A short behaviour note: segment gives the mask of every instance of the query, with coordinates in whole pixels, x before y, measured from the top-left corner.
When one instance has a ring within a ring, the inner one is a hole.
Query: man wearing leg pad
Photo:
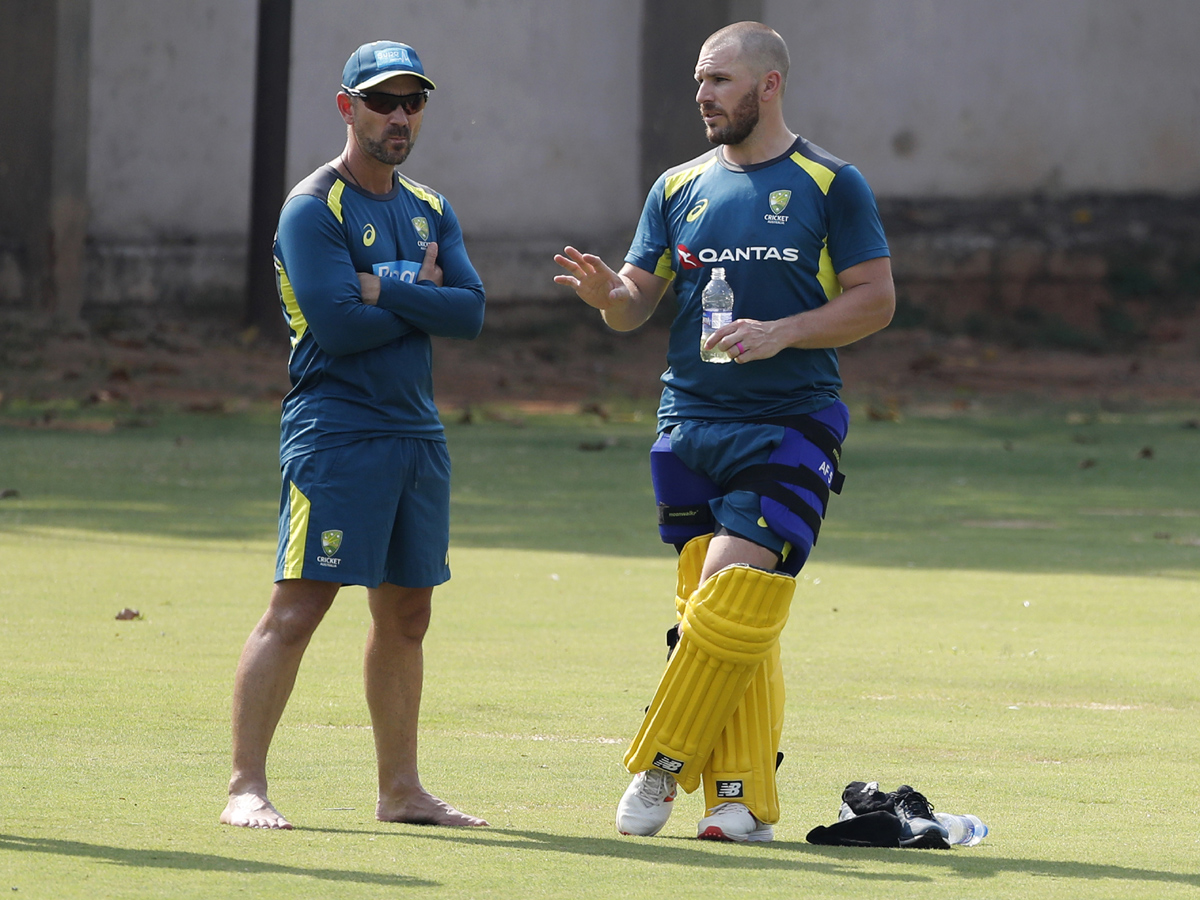
[[[685,466],[726,491],[707,502],[715,523],[705,528],[703,508],[660,510],[663,525],[702,529],[670,538],[677,546],[712,527],[697,591],[684,607],[685,622],[713,579],[728,588],[727,567],[750,567],[778,580],[797,570],[816,536],[831,483],[820,470],[818,481],[797,470],[781,471],[770,457],[786,430],[775,422],[796,417],[819,418],[840,406],[837,349],[887,326],[895,307],[889,253],[873,195],[859,170],[792,132],[782,116],[789,65],[786,44],[776,32],[761,23],[738,22],[708,37],[695,67],[696,100],[712,150],[661,174],[651,189],[624,265],[617,272],[599,257],[568,246],[554,260],[564,271],[554,281],[572,289],[616,331],[631,331],[648,321],[670,285],[677,299],[659,414],[659,431]],[[626,833],[652,834],[662,827],[675,796],[675,778],[653,760],[672,765],[670,752],[635,748],[633,769],[642,764],[618,809],[618,829]],[[700,823],[699,836],[733,840],[771,840],[771,826],[756,818],[744,802],[722,802]],[[733,315],[721,321],[701,303],[706,285],[719,277],[733,290]],[[699,748],[701,735],[730,723],[690,722],[684,729]],[[681,718],[720,711],[696,698]],[[768,466],[748,475],[749,485],[730,481],[751,466]],[[759,744],[772,726],[747,730]],[[730,609],[723,621],[739,622],[740,611]],[[648,812],[622,818],[639,804]],[[676,734],[665,745],[678,753]],[[776,721],[771,709],[757,721]],[[682,759],[679,770],[698,761]],[[672,707],[665,697],[658,711]]]

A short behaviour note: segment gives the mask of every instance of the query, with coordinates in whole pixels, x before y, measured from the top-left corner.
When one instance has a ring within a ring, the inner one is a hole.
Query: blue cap
[[[415,50],[407,44],[390,41],[378,41],[361,45],[348,59],[343,70],[342,83],[344,87],[356,90],[365,90],[395,76],[407,74],[415,76],[425,82],[430,89],[437,86],[425,75],[422,63]]]

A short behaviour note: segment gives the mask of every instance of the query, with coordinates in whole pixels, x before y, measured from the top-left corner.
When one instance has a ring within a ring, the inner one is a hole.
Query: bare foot
[[[220,823],[241,827],[291,830],[293,826],[278,812],[266,797],[253,793],[245,793],[231,796],[225,809],[220,816]]]
[[[436,797],[423,791],[405,800],[389,802],[381,800],[377,803],[376,817],[380,821],[411,824],[466,827],[487,826],[488,822],[480,818],[463,813]]]

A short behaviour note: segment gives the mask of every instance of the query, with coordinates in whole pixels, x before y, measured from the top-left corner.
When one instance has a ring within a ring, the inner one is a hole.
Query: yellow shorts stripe
[[[289,493],[289,535],[285,554],[283,575],[284,579],[297,579],[302,577],[306,542],[311,510],[310,501],[292,481]]]

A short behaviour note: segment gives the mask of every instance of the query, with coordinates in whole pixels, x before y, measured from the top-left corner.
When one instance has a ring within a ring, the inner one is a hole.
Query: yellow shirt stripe
[[[836,173],[828,168],[807,158],[798,152],[794,152],[789,158],[808,173],[821,190],[823,194],[827,194]]]
[[[337,219],[339,223],[344,223],[341,204],[341,197],[345,187],[345,183],[340,180],[335,180],[333,185],[326,199],[327,204]]]
[[[657,263],[654,274],[659,277],[669,280],[671,280],[675,277],[675,273],[671,265],[672,261],[672,252],[670,248],[665,248]]]
[[[443,205],[440,196],[415,183],[410,182],[402,177],[399,183],[417,197],[430,205],[439,215],[443,213]]]
[[[819,267],[817,277],[828,301],[839,296],[843,289],[834,269],[827,245],[828,238],[826,235],[819,259]]]
[[[299,306],[287,275],[280,260],[278,258],[274,260],[280,295],[282,299],[290,328],[292,332],[291,343],[293,349],[300,341],[308,329],[306,319]]]
[[[715,154],[706,161],[696,166],[669,176],[666,180],[664,187],[664,200],[669,199],[672,195],[689,182],[697,177],[717,162]]]

